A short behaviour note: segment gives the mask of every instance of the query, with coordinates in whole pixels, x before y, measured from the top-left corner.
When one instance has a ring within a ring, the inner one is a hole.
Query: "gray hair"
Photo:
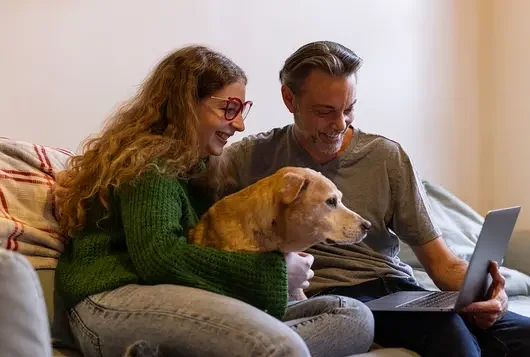
[[[296,51],[285,61],[284,65],[279,74],[280,82],[288,87],[296,95],[300,93],[305,80],[313,70],[320,70],[333,76],[348,76],[353,74],[356,76],[358,71],[362,64],[362,59],[348,48],[338,43],[330,41],[317,41],[305,45],[301,47]]]

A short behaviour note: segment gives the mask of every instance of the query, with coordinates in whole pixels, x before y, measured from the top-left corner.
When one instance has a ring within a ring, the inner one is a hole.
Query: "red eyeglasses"
[[[211,96],[212,99],[222,100],[226,102],[226,105],[224,109],[224,118],[229,121],[234,120],[240,112],[243,120],[244,120],[248,114],[254,102],[250,101],[242,102],[240,98],[234,97],[223,98],[219,97]]]

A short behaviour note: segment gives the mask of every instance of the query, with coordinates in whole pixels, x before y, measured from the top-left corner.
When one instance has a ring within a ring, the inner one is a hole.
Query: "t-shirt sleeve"
[[[433,221],[429,202],[421,180],[410,159],[399,144],[396,149],[391,155],[392,160],[389,166],[389,174],[393,212],[391,223],[389,228],[403,241],[411,246],[424,244],[439,237],[442,233]]]
[[[246,138],[234,143],[224,149],[217,168],[216,173],[220,178],[217,193],[217,199],[219,199],[239,191],[247,186],[243,179],[246,175],[249,169],[249,158],[251,154],[252,146],[250,141]]]

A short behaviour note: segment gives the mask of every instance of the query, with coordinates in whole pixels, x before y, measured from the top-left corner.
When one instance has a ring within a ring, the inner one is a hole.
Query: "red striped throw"
[[[16,140],[0,137],[0,247],[24,254],[36,269],[45,268],[55,268],[59,256],[63,249],[64,237],[54,216],[55,207],[51,188],[55,181],[55,173],[64,169],[67,159],[73,154],[67,150],[54,148]]]

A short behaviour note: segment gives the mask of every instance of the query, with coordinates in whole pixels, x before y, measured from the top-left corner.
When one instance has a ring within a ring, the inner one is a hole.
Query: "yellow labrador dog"
[[[201,218],[198,224],[189,233],[189,243],[231,251],[251,251],[260,252],[279,251],[285,253],[303,251],[317,243],[338,244],[351,244],[359,242],[365,237],[371,224],[362,217],[344,206],[341,201],[342,195],[333,182],[320,173],[308,168],[284,167],[273,174],[258,181],[252,185],[245,188],[216,202]],[[297,294],[300,300],[306,297],[300,290]]]

